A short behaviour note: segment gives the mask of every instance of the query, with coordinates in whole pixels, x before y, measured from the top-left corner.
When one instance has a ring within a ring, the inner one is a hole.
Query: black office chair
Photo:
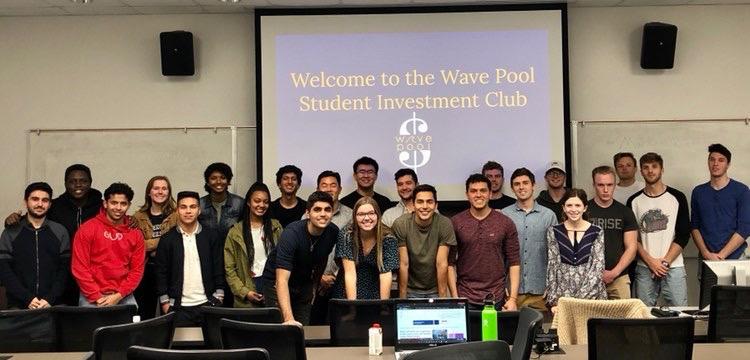
[[[454,360],[458,359],[463,360],[511,360],[511,353],[509,345],[505,341],[498,340],[496,341],[488,341],[470,342],[440,346],[414,352],[405,356],[402,360]]]
[[[263,323],[276,323],[280,324],[283,320],[279,309],[274,307],[264,308],[233,308],[211,307],[205,306],[200,308],[204,319],[202,326],[202,330],[205,347],[211,349],[221,349],[221,333],[219,328],[221,319],[228,319],[246,322]]]
[[[708,337],[709,342],[724,342],[739,341],[750,342],[750,287],[746,286],[714,286],[711,291],[711,306],[709,312]]]
[[[383,331],[383,346],[393,346],[395,338],[394,311],[395,300],[360,300],[330,299],[329,304],[330,325],[331,345],[336,346],[368,346],[368,330],[374,323],[378,323]]]
[[[89,351],[93,350],[92,343],[94,330],[103,326],[132,323],[132,317],[137,314],[137,309],[135,305],[117,305],[106,307],[82,307],[60,306],[53,307],[53,313],[55,318],[58,347],[57,351],[64,352],[76,352]]]
[[[93,340],[93,347],[97,360],[125,360],[128,348],[134,345],[138,345],[166,349],[170,348],[174,331],[174,312],[166,315],[151,319],[135,323],[105,326],[99,328],[94,331]]]
[[[516,332],[518,327],[520,312],[518,311],[497,311],[497,328],[498,340],[502,340],[509,344],[514,342]],[[482,324],[481,310],[469,310],[469,316],[470,332],[469,330],[470,341],[482,341],[481,323]]]
[[[694,321],[693,317],[676,317],[672,318],[626,319],[607,319],[593,318],[588,320],[588,360],[604,359],[609,360],[628,360],[632,359],[647,360],[691,360],[693,351]]]
[[[303,328],[293,325],[251,323],[225,319],[220,319],[220,326],[223,348],[228,349],[253,348],[257,347],[266,349],[272,359],[297,360],[306,360],[306,355]]]
[[[511,360],[527,360],[530,358],[531,352],[536,334],[540,331],[543,318],[543,314],[537,310],[528,307],[524,307],[519,311],[518,325],[515,333],[511,356]]]
[[[53,313],[51,308],[31,310],[12,310],[0,311],[0,352],[16,353],[21,352],[44,352],[55,351],[57,348],[57,339]]]
[[[214,349],[210,350],[171,350],[152,348],[140,346],[132,346],[127,351],[127,360],[204,360],[208,359],[213,360],[270,360],[268,353],[265,349],[257,348],[229,350]]]

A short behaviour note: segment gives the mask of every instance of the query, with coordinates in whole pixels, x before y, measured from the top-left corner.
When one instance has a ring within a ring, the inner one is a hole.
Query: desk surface
[[[725,343],[721,344],[711,343],[699,343],[694,345],[693,350],[693,360],[712,360],[721,359],[725,360],[736,359],[744,359],[750,351],[750,343]],[[588,359],[588,345],[570,345],[562,347],[566,354],[553,354],[543,355],[543,358],[559,360],[568,359],[583,360]]]
[[[203,343],[203,335],[201,327],[176,327],[172,342],[178,344],[185,343]],[[305,341],[315,341],[330,340],[330,331],[329,326],[325,325],[323,326],[305,326],[304,329]]]
[[[353,360],[360,359],[367,359],[371,360],[380,359],[385,359],[394,360],[394,348],[391,346],[383,346],[383,354],[376,356],[370,356],[368,353],[368,347],[310,347],[306,348],[307,359],[312,360],[349,359]]]
[[[9,360],[46,360],[50,359],[61,360],[83,360],[94,359],[94,355],[93,352],[47,352],[45,353],[26,353],[4,354],[0,354],[0,359],[4,356],[11,356]]]
[[[369,356],[367,347],[320,347],[318,348],[307,348],[306,351],[308,360],[329,360],[334,358],[355,360],[360,359],[367,360],[384,359],[394,360],[394,351],[393,347],[384,347],[384,351],[382,355],[378,356]],[[750,343],[726,343],[724,344],[694,344],[693,357],[694,360],[712,360],[721,359],[725,360],[736,359],[744,359],[750,351]],[[551,360],[584,360],[588,359],[588,349],[587,345],[569,345],[562,347],[566,354],[551,354],[543,355],[542,359],[547,358]],[[536,357],[536,354],[532,353],[532,358]]]
[[[183,345],[199,345],[203,343],[203,335],[200,327],[177,327],[174,332],[173,343],[178,346]],[[305,326],[304,329],[305,340],[309,342],[324,342],[330,340],[330,327],[326,325],[321,325],[319,326]],[[705,319],[696,319],[694,332],[697,341],[706,341],[704,339],[707,335],[708,321]]]

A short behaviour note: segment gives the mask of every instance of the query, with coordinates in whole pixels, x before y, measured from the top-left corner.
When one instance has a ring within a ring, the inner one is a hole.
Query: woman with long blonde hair
[[[155,273],[155,259],[156,251],[161,235],[165,234],[177,224],[176,202],[172,193],[171,183],[166,176],[159,175],[151,178],[146,186],[144,204],[132,217],[134,223],[141,231],[145,240],[146,260],[143,278],[134,294],[139,306],[139,314],[142,320],[146,320],[155,317],[158,304],[158,297],[156,292]]]
[[[334,287],[333,297],[351,299],[389,299],[392,280],[392,271],[398,268],[399,264],[397,241],[390,233],[389,229],[381,223],[381,213],[377,202],[372,198],[367,196],[358,200],[354,206],[351,224],[340,231],[336,249],[336,257],[341,269],[338,274]]]

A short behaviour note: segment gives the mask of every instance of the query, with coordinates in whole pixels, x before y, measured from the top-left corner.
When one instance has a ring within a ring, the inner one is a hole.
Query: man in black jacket
[[[67,282],[70,262],[70,243],[67,232],[63,226],[47,219],[47,213],[50,207],[52,190],[48,183],[38,182],[28,185],[23,196],[28,213],[11,226],[5,229],[0,236],[0,281],[7,289],[8,301],[11,308],[28,309],[45,308],[59,303]]]
[[[102,195],[100,191],[91,188],[92,180],[91,171],[86,165],[78,164],[73,164],[66,169],[64,179],[66,191],[58,197],[51,201],[51,205],[47,214],[48,219],[61,225],[67,230],[67,234],[71,242],[70,249],[76,232],[81,224],[97,215],[102,205]],[[62,296],[61,303],[77,307],[80,293],[76,281],[68,281],[64,292]],[[24,215],[19,211],[10,214],[5,220],[6,227],[16,226]]]
[[[184,191],[177,194],[178,225],[162,236],[156,251],[156,271],[157,293],[160,297],[161,308],[164,313],[171,311],[176,313],[175,321],[178,326],[200,326],[202,318],[198,307],[208,305],[219,306],[223,303],[225,284],[223,266],[223,242],[214,230],[202,228],[197,220],[200,213],[199,194],[196,192]]]

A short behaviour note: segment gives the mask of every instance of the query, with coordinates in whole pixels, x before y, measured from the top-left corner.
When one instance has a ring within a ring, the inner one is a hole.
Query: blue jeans
[[[652,278],[652,274],[648,267],[638,265],[636,268],[636,292],[638,297],[648,306],[655,306],[659,295],[663,295],[668,306],[688,306],[687,297],[686,273],[684,267],[680,267],[670,268],[666,276],[662,278]]]
[[[138,306],[136,301],[135,298],[132,293],[131,294],[123,298],[118,304],[119,305],[134,305]],[[89,302],[85,297],[83,294],[79,294],[79,306],[84,307],[96,307],[96,304],[89,303]]]
[[[408,289],[407,287],[407,298],[409,299],[430,298],[439,298],[439,295],[437,291],[430,291],[416,290]]]

